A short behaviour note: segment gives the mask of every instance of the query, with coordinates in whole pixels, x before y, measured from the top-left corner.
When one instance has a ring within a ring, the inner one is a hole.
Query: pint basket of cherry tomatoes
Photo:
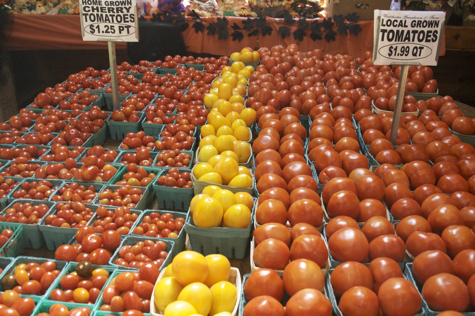
[[[75,303],[63,302],[49,301],[41,300],[37,305],[34,311],[31,315],[34,316],[64,315],[92,316],[93,312],[93,307],[86,307],[83,305]]]
[[[161,173],[162,169],[153,167],[147,167],[137,166],[133,164],[129,164],[124,168],[122,169],[112,178],[110,183],[116,185],[128,185],[140,187],[147,187],[150,189],[157,175]]]
[[[111,258],[108,264],[115,266],[119,266],[132,269],[138,269],[145,264],[144,260],[148,258],[152,260],[151,263],[155,265],[160,271],[168,266],[171,262],[173,258],[173,251],[175,246],[175,242],[170,240],[165,240],[143,236],[129,236],[131,235],[125,237]]]
[[[185,151],[178,149],[172,150],[165,150],[158,153],[154,161],[154,166],[165,169],[171,168],[175,168],[179,170],[182,170],[190,172],[192,167],[192,163],[194,158],[194,151]]]
[[[162,172],[153,183],[153,190],[157,200],[159,208],[164,209],[186,212],[189,208],[191,200],[193,197],[193,184],[191,180],[191,175],[189,170],[179,170],[176,168],[171,168]]]
[[[0,204],[3,210],[9,203],[8,200],[8,194],[12,191],[17,189],[20,185],[24,178],[20,177],[4,177],[0,175]]]
[[[46,294],[51,289],[53,284],[63,270],[68,266],[68,262],[50,259],[22,256],[18,256],[4,272],[2,279],[2,291],[11,290],[15,290],[22,298],[27,297],[38,299],[44,298]]]
[[[113,272],[105,285],[103,290],[97,301],[95,315],[118,315],[137,316],[150,315],[150,302],[155,282],[154,280],[158,277],[160,271],[150,264],[151,268],[140,270],[144,272],[134,272],[123,269],[118,269]],[[127,314],[123,312],[128,311]]]
[[[174,249],[171,256],[173,257],[183,250],[186,239],[186,233],[184,228],[184,224],[186,219],[186,213],[166,210],[145,210],[140,218],[135,223],[131,229],[131,234],[138,236],[146,236],[175,242]]]
[[[55,194],[50,197],[50,201],[55,202],[65,202],[72,201],[80,202],[86,204],[91,204],[94,199],[105,184],[98,183],[76,182],[70,183],[64,183],[58,190]]]
[[[129,234],[132,228],[138,221],[142,216],[142,211],[131,210],[127,207],[119,207],[115,208],[102,206],[99,206],[95,211],[94,215],[89,222],[89,226],[93,226],[95,234],[101,234],[105,231],[110,231],[108,230],[116,231],[120,236],[124,236]]]
[[[139,166],[149,166],[149,167],[153,166],[153,162],[158,153],[155,151],[151,151],[146,148],[140,148],[136,150],[130,150],[120,151],[119,154],[114,161],[114,164],[123,165],[135,164]]]
[[[37,200],[48,201],[51,196],[55,194],[58,189],[65,181],[53,179],[26,179],[21,182],[19,186],[12,190],[7,197],[9,203],[19,200],[24,199],[30,199]]]
[[[115,267],[100,265],[94,265],[87,261],[83,261],[81,262],[72,262],[64,269],[51,286],[44,299],[48,301],[54,301],[60,303],[73,301],[77,305],[83,307],[88,307],[92,310],[96,306],[97,300],[101,292],[104,288],[105,283],[109,280],[110,276],[116,269]]]
[[[26,248],[38,249],[42,247],[44,243],[44,239],[39,227],[39,223],[43,217],[46,217],[50,212],[55,203],[35,200],[21,200],[21,202],[13,202],[5,208],[3,210],[0,214],[0,222],[15,222],[20,223],[23,227],[23,239],[24,243],[23,247]]]
[[[146,187],[133,187],[129,185],[107,185],[102,189],[93,201],[93,205],[114,206],[116,207],[121,206],[126,206],[134,210],[144,210],[147,206],[153,200],[152,190]]]
[[[76,233],[79,228],[87,225],[94,215],[98,206],[92,205],[86,205],[80,202],[75,202],[69,201],[67,202],[61,202],[54,205],[49,215],[41,219],[39,228],[43,235],[46,245],[49,250],[54,250],[60,246],[69,243]]]
[[[141,126],[140,121],[144,116],[146,112],[129,111],[130,107],[126,107],[119,110],[114,110],[109,118],[106,119],[106,123],[108,127],[112,140],[121,140],[126,137],[127,133],[131,132],[136,133],[141,130]]]

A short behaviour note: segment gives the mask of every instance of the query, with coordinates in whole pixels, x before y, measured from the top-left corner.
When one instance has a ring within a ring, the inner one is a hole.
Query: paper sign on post
[[[80,8],[80,15],[82,36],[84,41],[98,41],[121,42],[136,42],[139,40],[138,31],[138,21],[136,0],[79,0]]]
[[[374,35],[373,64],[378,65],[407,64],[433,66],[437,65],[445,19],[445,12],[425,11],[390,11],[374,10]]]

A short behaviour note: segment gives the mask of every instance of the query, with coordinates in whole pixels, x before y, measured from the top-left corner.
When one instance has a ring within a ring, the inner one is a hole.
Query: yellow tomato
[[[179,283],[175,277],[164,277],[155,285],[153,293],[154,297],[155,306],[159,311],[163,312],[168,305],[176,300],[179,294],[183,288],[183,285]]]
[[[211,124],[206,124],[201,127],[201,135],[203,138],[210,135],[215,135],[216,133],[215,129],[214,128]]]
[[[212,88],[219,88],[222,83],[223,85],[223,81],[224,82],[222,78],[217,78],[212,84]]]
[[[232,179],[238,175],[238,163],[235,159],[228,157],[226,157],[215,165],[214,170],[221,175],[224,184],[228,184]]]
[[[240,79],[237,83],[237,84],[242,85],[244,85],[245,86],[248,82],[246,78],[242,78],[244,79]]]
[[[172,270],[174,275],[176,279],[181,285],[185,286],[192,283],[197,282],[204,282],[207,277],[209,272],[209,268],[206,260],[204,256],[197,252],[193,251],[183,251],[176,255],[172,262]]]
[[[227,126],[222,126],[217,130],[216,135],[217,137],[224,135],[233,135],[233,129],[231,127]]]
[[[244,85],[238,84],[234,90],[238,91],[238,92],[241,96],[246,95],[247,91],[246,87]]]
[[[230,59],[231,60],[236,61],[240,61],[241,59],[241,54],[239,52],[235,52],[231,54]]]
[[[242,141],[238,141],[234,143],[233,151],[236,153],[239,159],[239,163],[246,163],[250,157],[251,155],[251,149],[250,145],[246,142]]]
[[[227,210],[233,205],[237,203],[237,202],[236,198],[232,192],[228,190],[223,189],[218,191],[213,195],[213,198],[219,201],[223,208],[223,212],[226,213]]]
[[[209,92],[209,94],[212,94],[217,96],[218,94],[218,88],[211,88]]]
[[[20,264],[14,269],[14,273],[18,271],[16,270],[26,270],[27,266],[27,265],[23,263],[24,264]]]
[[[253,53],[251,52],[245,52],[241,54],[241,58],[240,60],[245,63],[252,63],[253,61]]]
[[[210,118],[208,116],[208,122],[217,130],[222,126],[231,126],[231,124],[224,116],[220,115],[221,116],[214,116]]]
[[[214,168],[216,164],[220,161],[225,158],[223,155],[216,155],[212,157],[208,160],[208,164],[210,164],[213,168],[213,172],[214,170]]]
[[[211,109],[213,106],[214,102],[215,102],[220,98],[215,94],[208,94],[204,97],[204,101],[203,99],[206,108],[209,109]]]
[[[229,186],[245,188],[251,188],[252,186],[252,178],[249,176],[245,174],[237,174],[228,184]]]
[[[213,147],[217,138],[217,136],[213,135],[208,135],[200,140],[199,147],[200,149],[207,145],[213,145]]]
[[[236,304],[237,298],[237,291],[234,285],[227,281],[220,281],[212,286],[210,289],[212,294],[212,304],[211,309],[209,315],[213,316],[219,313],[224,312],[232,312]]]
[[[223,312],[219,313],[214,315],[215,316],[231,316],[233,315],[229,312]]]
[[[232,206],[224,213],[223,224],[224,227],[239,228],[247,228],[251,222],[251,212],[249,208],[243,204],[237,204]]]
[[[208,173],[199,178],[198,180],[201,181],[217,184],[223,184],[223,180],[220,174],[216,172],[212,172]]]
[[[218,152],[217,148],[212,145],[206,145],[201,148],[199,153],[198,160],[200,162],[206,162],[213,156],[218,154]]]
[[[82,288],[76,288],[73,292],[73,296],[74,302],[79,303],[88,303],[89,299],[89,293],[86,289]]]
[[[227,150],[233,150],[234,146],[233,141],[234,135],[232,139],[231,136],[232,135],[222,135],[218,137],[215,142],[215,148],[217,149],[218,153],[221,153]]]
[[[211,197],[219,190],[221,190],[221,188],[217,186],[213,185],[208,185],[203,189],[202,194],[206,194],[210,196]]]
[[[197,313],[194,307],[190,304],[186,302],[182,301],[176,301],[168,305],[164,312],[164,316],[190,316]]]
[[[235,136],[237,140],[244,141],[250,141],[251,135],[251,134],[247,127],[240,126],[236,128],[234,132],[234,136]]]
[[[229,112],[226,116],[226,120],[227,118],[231,124],[236,120],[241,118],[240,117],[239,113],[235,111],[233,111]]]
[[[228,84],[233,88],[236,87],[237,83],[237,81],[235,77],[236,76],[227,76],[223,81]]]
[[[253,50],[251,48],[247,47],[246,47],[242,49],[240,53],[243,54],[247,52],[253,52]]]
[[[17,283],[21,286],[30,280],[29,275],[27,271],[22,269],[19,269],[14,271],[14,275]]]
[[[250,176],[248,177],[252,177],[252,175],[251,171],[247,168],[243,166],[239,166],[238,174],[244,174]]]
[[[195,282],[186,286],[180,293],[177,300],[179,301],[183,301],[187,302],[192,305],[195,309],[197,313],[204,315],[208,315],[211,308],[212,298],[211,292],[209,288],[204,284],[199,282]],[[214,273],[214,272],[208,274],[208,275]]]
[[[172,265],[168,265],[167,268],[166,268],[162,278],[170,277],[174,277],[172,270]]]
[[[259,62],[260,57],[259,52],[255,51],[254,53],[253,51],[253,63],[255,63]]]
[[[239,118],[239,119],[233,121],[232,125],[231,126],[232,130],[234,131],[239,127],[246,127],[247,129],[247,125],[243,119]]]
[[[229,100],[229,102],[234,103],[239,103],[244,104],[244,98],[241,96],[232,96]]]
[[[232,104],[230,102],[226,101],[224,102],[220,102],[222,103],[218,104],[218,110],[225,118],[226,116],[226,115],[232,111]]]
[[[214,167],[211,165],[207,163],[198,163],[193,169],[193,174],[196,179],[198,179],[205,174],[214,171]]]
[[[227,66],[223,67],[222,71],[223,75],[228,72],[231,72],[232,70],[230,66]]]
[[[224,212],[221,203],[217,199],[211,198],[207,198],[200,200],[197,204],[193,213],[193,221],[196,226],[204,228],[209,227],[216,227],[220,226]]]
[[[241,68],[240,62],[242,65],[242,62],[236,61],[231,64],[232,73],[233,72],[237,74],[243,67]]]
[[[237,204],[241,204],[246,205],[251,211],[254,205],[254,201],[253,196],[246,192],[238,192],[236,193],[235,193]]]
[[[221,99],[230,100],[228,99],[232,96],[232,92],[233,88],[230,84],[226,83],[222,83],[219,87],[218,94],[219,98]]]
[[[222,157],[228,157],[232,158],[238,162],[239,162],[239,159],[237,155],[232,151],[228,150],[223,152],[220,154]]]
[[[195,208],[197,203],[201,200],[205,198],[209,198],[210,196],[207,194],[199,194],[195,196],[194,196],[190,203],[190,213],[193,214]]]
[[[92,271],[92,276],[95,277],[100,276],[104,276],[108,277],[109,276],[109,272],[107,270],[100,268],[96,268],[98,269],[94,269],[93,273]]]
[[[205,257],[206,261],[207,260],[210,271],[214,271],[209,274],[207,279],[203,282],[206,286],[211,287],[218,282],[223,281],[228,281],[229,279],[231,266],[229,260],[224,256],[220,254],[213,254]]]
[[[246,123],[247,127],[251,127],[251,125],[255,122],[257,114],[255,110],[251,108],[244,108],[240,114],[242,120]]]
[[[239,72],[238,74],[242,75],[246,78],[250,78],[251,77],[251,73],[248,71],[250,70],[244,69],[240,71]]]

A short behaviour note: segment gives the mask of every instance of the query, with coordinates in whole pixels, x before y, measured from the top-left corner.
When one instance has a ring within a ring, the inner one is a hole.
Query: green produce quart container
[[[92,185],[95,189],[95,193],[96,191],[97,195],[106,184],[105,183],[93,182],[88,182],[82,181],[80,182],[76,182],[81,186],[85,186],[87,190],[87,188]],[[54,201],[53,198],[55,196],[60,196],[62,195],[58,192],[67,184],[71,184],[69,183],[65,183],[59,187],[57,193],[56,191],[55,195],[50,196],[49,201],[53,203],[64,203],[68,201]],[[83,202],[81,202],[86,205],[88,204]]]
[[[84,304],[73,303],[67,302],[62,302],[47,300],[42,300],[37,303],[37,304],[32,314],[30,315],[35,316],[42,313],[48,313],[50,308],[54,305],[57,304],[61,304],[67,307],[69,311],[70,311],[75,308],[80,308],[85,307]],[[90,308],[91,310],[91,314],[89,315],[94,315],[94,311],[93,307],[85,306]],[[108,314],[103,314],[106,315]]]
[[[191,188],[176,188],[158,185],[158,178],[163,175],[167,175],[169,170],[163,170],[156,178],[153,182],[153,191],[157,200],[160,209],[166,209],[185,212],[189,209],[190,203],[194,195],[193,187]],[[179,170],[181,174],[185,172],[190,172],[190,170]]]
[[[11,264],[14,260],[13,258],[1,257],[0,258],[0,269],[4,270],[2,271],[4,272],[0,273],[0,281],[6,273],[5,273],[8,268],[9,268]]]
[[[251,211],[251,222],[247,228],[234,228],[222,227],[202,228],[194,225],[193,218],[189,211],[185,224],[185,230],[189,237],[192,249],[206,256],[210,254],[221,254],[228,258],[244,259],[251,236],[251,232],[253,225],[253,220],[257,203],[257,199],[254,199],[254,205]]]
[[[19,181],[11,191],[12,192],[17,191],[21,184],[25,178],[17,177],[4,177],[4,179],[12,179],[16,182]],[[0,200],[0,204],[3,211],[9,203],[8,199],[8,195],[1,199]]]
[[[62,304],[65,302],[54,301],[50,299],[51,294],[54,289],[61,289],[60,282],[62,277],[75,271],[78,264],[77,262],[71,262],[63,270],[55,280],[46,293],[43,299],[54,304]],[[116,270],[116,267],[111,266],[99,265],[92,265],[94,269],[101,268],[106,270],[109,274],[108,282],[113,272]],[[74,302],[75,307],[90,307],[91,311],[95,310],[98,303],[96,299],[96,303],[92,304],[82,303],[75,303]],[[105,286],[101,290],[100,296],[102,295],[102,291]]]
[[[139,118],[139,122],[122,122],[112,121],[110,116],[106,121],[110,135],[112,140],[121,140],[126,137],[126,134],[130,132],[136,133],[142,129],[140,121],[142,120],[145,114],[144,112],[137,112]]]
[[[123,180],[123,176],[127,173],[127,170],[128,169],[124,168],[117,172],[111,180],[110,183],[115,186],[115,183]],[[138,168],[144,168],[147,172],[148,174],[153,173],[157,176],[161,173],[162,169],[163,168],[156,167],[138,166]],[[142,187],[146,187],[150,190],[152,189],[152,185],[153,183],[156,179],[155,178],[146,186],[139,186]]]
[[[143,195],[142,197],[136,205],[136,207],[131,209],[132,210],[138,210],[142,211],[146,209],[147,205],[151,203],[153,198],[152,191],[147,188],[148,187],[142,187],[134,186],[131,188],[137,188],[141,190]],[[92,202],[93,205],[98,206],[109,206],[114,207],[111,205],[99,204],[100,199],[99,198],[99,194],[105,190],[109,188],[112,192],[113,191],[123,186],[119,185],[107,185],[102,188],[102,189],[96,197]]]
[[[40,224],[41,220],[36,224],[21,224],[23,227],[23,247],[26,248],[38,249],[42,247],[45,242],[42,234],[40,230]],[[45,218],[52,213],[52,209],[55,203],[47,201],[23,199],[18,202],[13,202],[8,205],[0,214],[4,216],[6,212],[6,209],[11,208],[16,203],[31,203],[33,206],[43,204],[47,205],[49,209],[43,218]]]
[[[64,269],[70,264],[67,262],[58,260],[42,258],[22,256],[20,256],[14,259],[14,260],[5,272],[5,274],[13,274],[16,267],[21,264],[35,263],[42,264],[48,261],[56,262],[56,269],[63,273]],[[21,297],[29,297],[35,299],[42,299],[46,297],[46,295],[52,288],[54,283],[60,279],[61,273],[50,286],[50,288],[46,290],[46,293],[42,295],[34,295],[20,294]]]
[[[164,240],[161,238],[157,238],[145,236],[127,235],[122,241],[120,245],[116,250],[109,262],[109,265],[117,268],[126,269],[138,270],[138,269],[126,267],[121,266],[114,263],[116,259],[120,258],[119,253],[120,249],[124,246],[131,245],[135,245],[139,242],[142,242],[147,240],[151,240],[155,242],[159,241],[163,241],[166,245],[166,251],[169,253],[159,269],[160,272],[165,268],[172,262],[175,243],[176,242],[168,240]]]
[[[174,219],[179,218],[184,218],[186,221],[187,213],[173,211],[165,210],[145,210],[142,214],[136,221],[130,230],[129,235],[136,236],[143,236],[139,235],[133,234],[134,229],[143,223],[143,218],[146,216],[150,216],[151,213],[157,213],[161,215],[168,213],[172,214]],[[179,233],[177,238],[168,238],[164,237],[158,239],[166,241],[172,241],[175,243],[172,255],[173,258],[180,252],[184,249],[185,244],[186,240],[186,234],[184,226]]]
[[[53,226],[46,226],[45,221],[46,217],[43,217],[39,224],[40,231],[42,232],[47,248],[52,251],[56,250],[60,246],[69,243],[72,238],[74,238],[78,228],[57,227]],[[57,213],[57,206],[66,202],[56,202],[49,214],[53,215]],[[85,204],[86,207],[91,209],[92,211],[96,210],[98,206],[90,204]]]
[[[112,93],[105,93],[106,89],[110,86],[109,85],[104,88],[103,96],[104,98],[105,107],[107,111],[113,111],[113,98]],[[119,101],[120,103],[128,97],[131,95],[129,94],[119,94]]]
[[[103,296],[103,292],[104,290],[112,281],[115,278],[121,273],[130,272],[130,269],[124,268],[126,269],[118,268],[111,274],[109,278],[105,284],[98,297],[94,314],[95,315],[99,316],[100,315],[116,315],[121,316],[123,312],[119,312],[103,311],[99,310],[102,305],[104,305]],[[142,313],[145,315],[152,315],[149,313]],[[152,295],[153,297],[153,292]]]
[[[190,64],[186,63],[185,66],[187,69],[192,68],[193,68],[199,71],[204,71],[205,69],[204,65],[202,64]]]
[[[0,222],[0,231],[3,231],[5,229],[9,229],[13,230],[13,234],[8,240],[0,249],[0,257],[9,257],[14,258],[21,255],[24,249],[23,247],[24,243],[23,238],[24,238],[23,233],[23,226],[18,223],[10,223]]]
[[[137,153],[137,152],[136,148],[135,150],[118,150],[118,155],[115,160],[114,159],[113,165],[117,165],[124,166],[125,169],[126,167],[126,165],[121,164],[122,162],[123,157],[128,153]],[[153,166],[153,162],[158,153],[158,151],[149,151],[150,153],[150,158],[152,158],[152,164]]]
[[[194,151],[183,151],[182,149],[181,153],[191,154],[190,162],[190,165],[189,163],[188,167],[179,167],[161,166],[155,168],[160,168],[166,170],[173,168],[175,168],[181,171],[181,170],[191,172],[192,166],[193,168],[194,156],[195,155]],[[154,166],[157,164],[158,160],[158,154],[159,154],[164,151],[159,151],[157,155],[154,160],[153,165]]]
[[[52,195],[56,194],[57,190],[62,186],[62,184],[66,182],[64,180],[52,179],[38,179],[34,177],[32,178],[27,178],[21,183],[27,182],[31,183],[32,182],[38,182],[43,180],[48,181],[54,186],[58,186],[58,188],[52,192],[54,193],[50,194]],[[19,189],[18,185],[16,188],[9,193],[7,197],[8,201],[8,203],[11,203],[15,201],[20,202],[28,199],[22,198],[17,199],[13,197],[13,193]],[[40,201],[46,201],[50,198],[48,196],[46,200],[37,200]]]

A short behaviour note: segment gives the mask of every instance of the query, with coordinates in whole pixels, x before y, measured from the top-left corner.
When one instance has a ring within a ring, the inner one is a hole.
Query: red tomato
[[[374,279],[374,292],[377,294],[382,283],[391,278],[402,278],[403,276],[402,271],[400,267],[397,262],[392,259],[388,258],[378,258],[371,261],[371,262],[369,267]]]
[[[332,316],[332,306],[330,301],[320,291],[313,289],[303,289],[292,296],[289,300],[286,305],[286,316]]]
[[[260,316],[264,315],[283,316],[287,315],[281,303],[271,296],[267,296],[263,295],[264,296],[259,296],[254,298],[245,305],[243,312],[243,316]]]
[[[263,241],[254,249],[253,258],[254,262],[257,267],[266,268],[277,270],[283,270],[289,261],[290,251],[287,245],[283,242],[279,240],[270,238]]]
[[[356,286],[351,288],[342,295],[339,302],[339,308],[343,315],[356,315],[375,316],[379,316],[379,303],[377,295],[372,291],[365,287],[360,286]]]
[[[452,261],[449,256],[441,251],[437,250],[430,250],[424,252],[420,254],[414,259],[412,268],[412,272],[415,280],[418,284],[422,286],[428,278],[437,274],[441,273],[445,273],[454,274],[454,267]]]
[[[338,216],[336,217],[331,219],[328,223],[325,229],[325,234],[328,240],[336,231],[337,231],[342,228],[348,227],[352,227],[356,229],[360,229],[359,225],[358,224],[353,218],[346,216]]]
[[[414,285],[409,281],[403,278],[391,278],[384,282],[379,289],[378,297],[381,309],[385,315],[414,315],[420,312],[422,300],[418,291]]]
[[[280,302],[282,300],[284,293],[284,284],[281,277],[273,270],[269,269],[259,269],[254,271],[247,280],[244,286],[244,294],[247,300],[251,300],[256,297],[264,295],[270,296],[274,298]]]
[[[373,277],[369,268],[362,264],[357,262],[346,262],[341,264],[336,267],[331,275],[331,282],[333,289],[335,295],[337,299],[341,297],[346,291],[354,286],[362,286],[367,288],[373,291],[373,286],[374,282]]]
[[[466,284],[474,273],[475,275],[475,250],[471,249],[466,249],[457,254],[453,260],[453,266],[455,271],[455,275],[462,279]]]
[[[382,257],[390,258],[398,262],[404,262],[405,250],[406,248],[403,240],[399,237],[393,234],[391,235],[383,235],[376,238],[372,240],[369,246],[369,256],[371,260]]]
[[[462,225],[453,225],[444,229],[442,233],[442,238],[447,246],[448,254],[453,258],[459,253],[466,249],[472,249],[475,242],[475,236],[472,232],[470,228]]]
[[[378,216],[374,216],[366,221],[362,228],[362,232],[370,243],[376,238],[383,235],[394,234],[394,228],[389,220],[384,217]]]
[[[278,239],[283,242],[290,247],[291,234],[286,226],[278,223],[268,223],[261,226],[254,230],[253,235],[255,239],[256,245],[260,244],[264,240],[270,238]]]
[[[342,262],[348,261],[352,261],[363,262],[367,257],[369,253],[369,245],[367,240],[365,236],[361,231],[350,227],[346,227],[348,228],[343,228],[337,231],[330,237],[328,241],[329,251],[334,260]]]
[[[404,218],[396,225],[396,234],[403,239],[405,243],[411,233],[415,231],[430,232],[432,231],[429,223],[426,219],[421,216],[416,215],[412,215]]]
[[[298,237],[294,240],[290,249],[290,258],[293,262],[298,259],[307,259],[312,261],[319,265],[320,268],[324,268],[327,263],[328,259],[328,251],[324,241],[321,237],[314,235],[305,235]]]
[[[462,312],[466,311],[470,303],[470,298],[467,286],[466,286],[462,280],[452,274],[444,273],[440,273],[427,279],[422,289],[422,296],[427,303],[430,309],[437,311],[443,311],[450,310]]]
[[[306,223],[299,223],[292,227],[291,232],[290,230],[292,240],[294,240],[298,237],[304,235],[312,235],[321,236],[321,233],[313,226]]]

